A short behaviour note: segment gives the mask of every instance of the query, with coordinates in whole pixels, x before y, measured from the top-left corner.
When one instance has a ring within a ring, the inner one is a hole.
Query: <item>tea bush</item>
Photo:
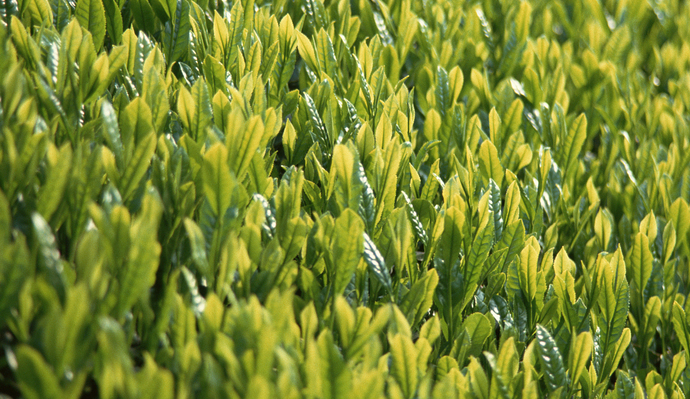
[[[474,1],[446,0],[0,0],[0,341],[0,396],[34,398],[351,398],[513,398],[554,397],[611,398],[685,398],[690,392],[690,311],[685,310],[690,287],[690,6],[678,0]]]

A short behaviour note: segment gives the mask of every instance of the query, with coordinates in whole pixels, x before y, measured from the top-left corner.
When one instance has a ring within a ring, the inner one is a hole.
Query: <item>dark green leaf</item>
[[[548,389],[551,393],[568,382],[561,355],[553,338],[549,332],[542,325],[537,325],[536,336],[536,340],[539,348],[539,352]]]

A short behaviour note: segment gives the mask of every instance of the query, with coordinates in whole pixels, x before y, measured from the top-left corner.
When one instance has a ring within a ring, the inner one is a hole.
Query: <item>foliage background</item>
[[[0,326],[3,356],[0,360],[1,395],[31,398],[314,397],[480,397],[686,397],[689,392],[690,313],[685,312],[689,283],[690,147],[690,7],[679,1],[620,1],[287,0],[0,0]]]

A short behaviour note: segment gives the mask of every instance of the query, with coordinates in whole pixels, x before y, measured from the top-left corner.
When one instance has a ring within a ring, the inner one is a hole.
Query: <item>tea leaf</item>
[[[106,30],[106,24],[105,9],[101,0],[78,0],[76,3],[76,7],[74,12],[79,24],[90,32],[91,32],[94,45],[97,51],[101,48]]]
[[[501,165],[496,148],[491,141],[484,141],[481,146],[479,152],[479,162],[480,172],[487,185],[489,179],[493,179],[500,188],[502,184],[504,173],[503,167]]]
[[[568,381],[565,371],[561,355],[556,344],[551,335],[543,326],[538,325],[536,332],[536,340],[538,345],[542,363],[544,368],[545,379],[550,392],[554,391],[564,383]]]
[[[649,239],[642,233],[638,233],[635,237],[633,245],[633,249],[630,256],[630,261],[633,277],[633,281],[639,293],[642,292],[646,286],[652,273],[652,255],[649,249]]]
[[[364,224],[360,217],[352,210],[347,209],[336,219],[335,226],[335,232],[331,244],[331,249],[334,261],[338,263],[333,265],[336,267],[335,272],[333,289],[334,295],[341,295],[350,281],[364,250]]]
[[[231,191],[234,185],[233,180],[228,165],[228,155],[227,151],[223,145],[219,143],[210,148],[205,154],[202,171],[204,184],[204,191],[206,194],[206,198],[216,216],[221,218],[225,213],[226,209],[230,206],[231,196]]]
[[[561,152],[562,156],[561,164],[564,165],[564,176],[568,177],[574,173],[574,168],[583,145],[587,137],[587,117],[582,113],[578,118],[574,120],[571,126],[569,127],[567,135],[564,139],[563,148]]]
[[[391,350],[391,373],[397,383],[401,386],[404,397],[408,398],[412,398],[416,390],[419,377],[416,363],[417,351],[410,338],[405,337],[401,333],[389,338]]]

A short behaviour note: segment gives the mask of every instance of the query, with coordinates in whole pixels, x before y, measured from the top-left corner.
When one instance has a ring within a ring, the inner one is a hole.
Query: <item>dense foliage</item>
[[[475,1],[447,0],[0,0],[0,385],[3,395],[31,398],[227,398],[379,398],[686,397],[690,392],[690,312],[685,310],[690,287],[690,6],[677,0]]]

